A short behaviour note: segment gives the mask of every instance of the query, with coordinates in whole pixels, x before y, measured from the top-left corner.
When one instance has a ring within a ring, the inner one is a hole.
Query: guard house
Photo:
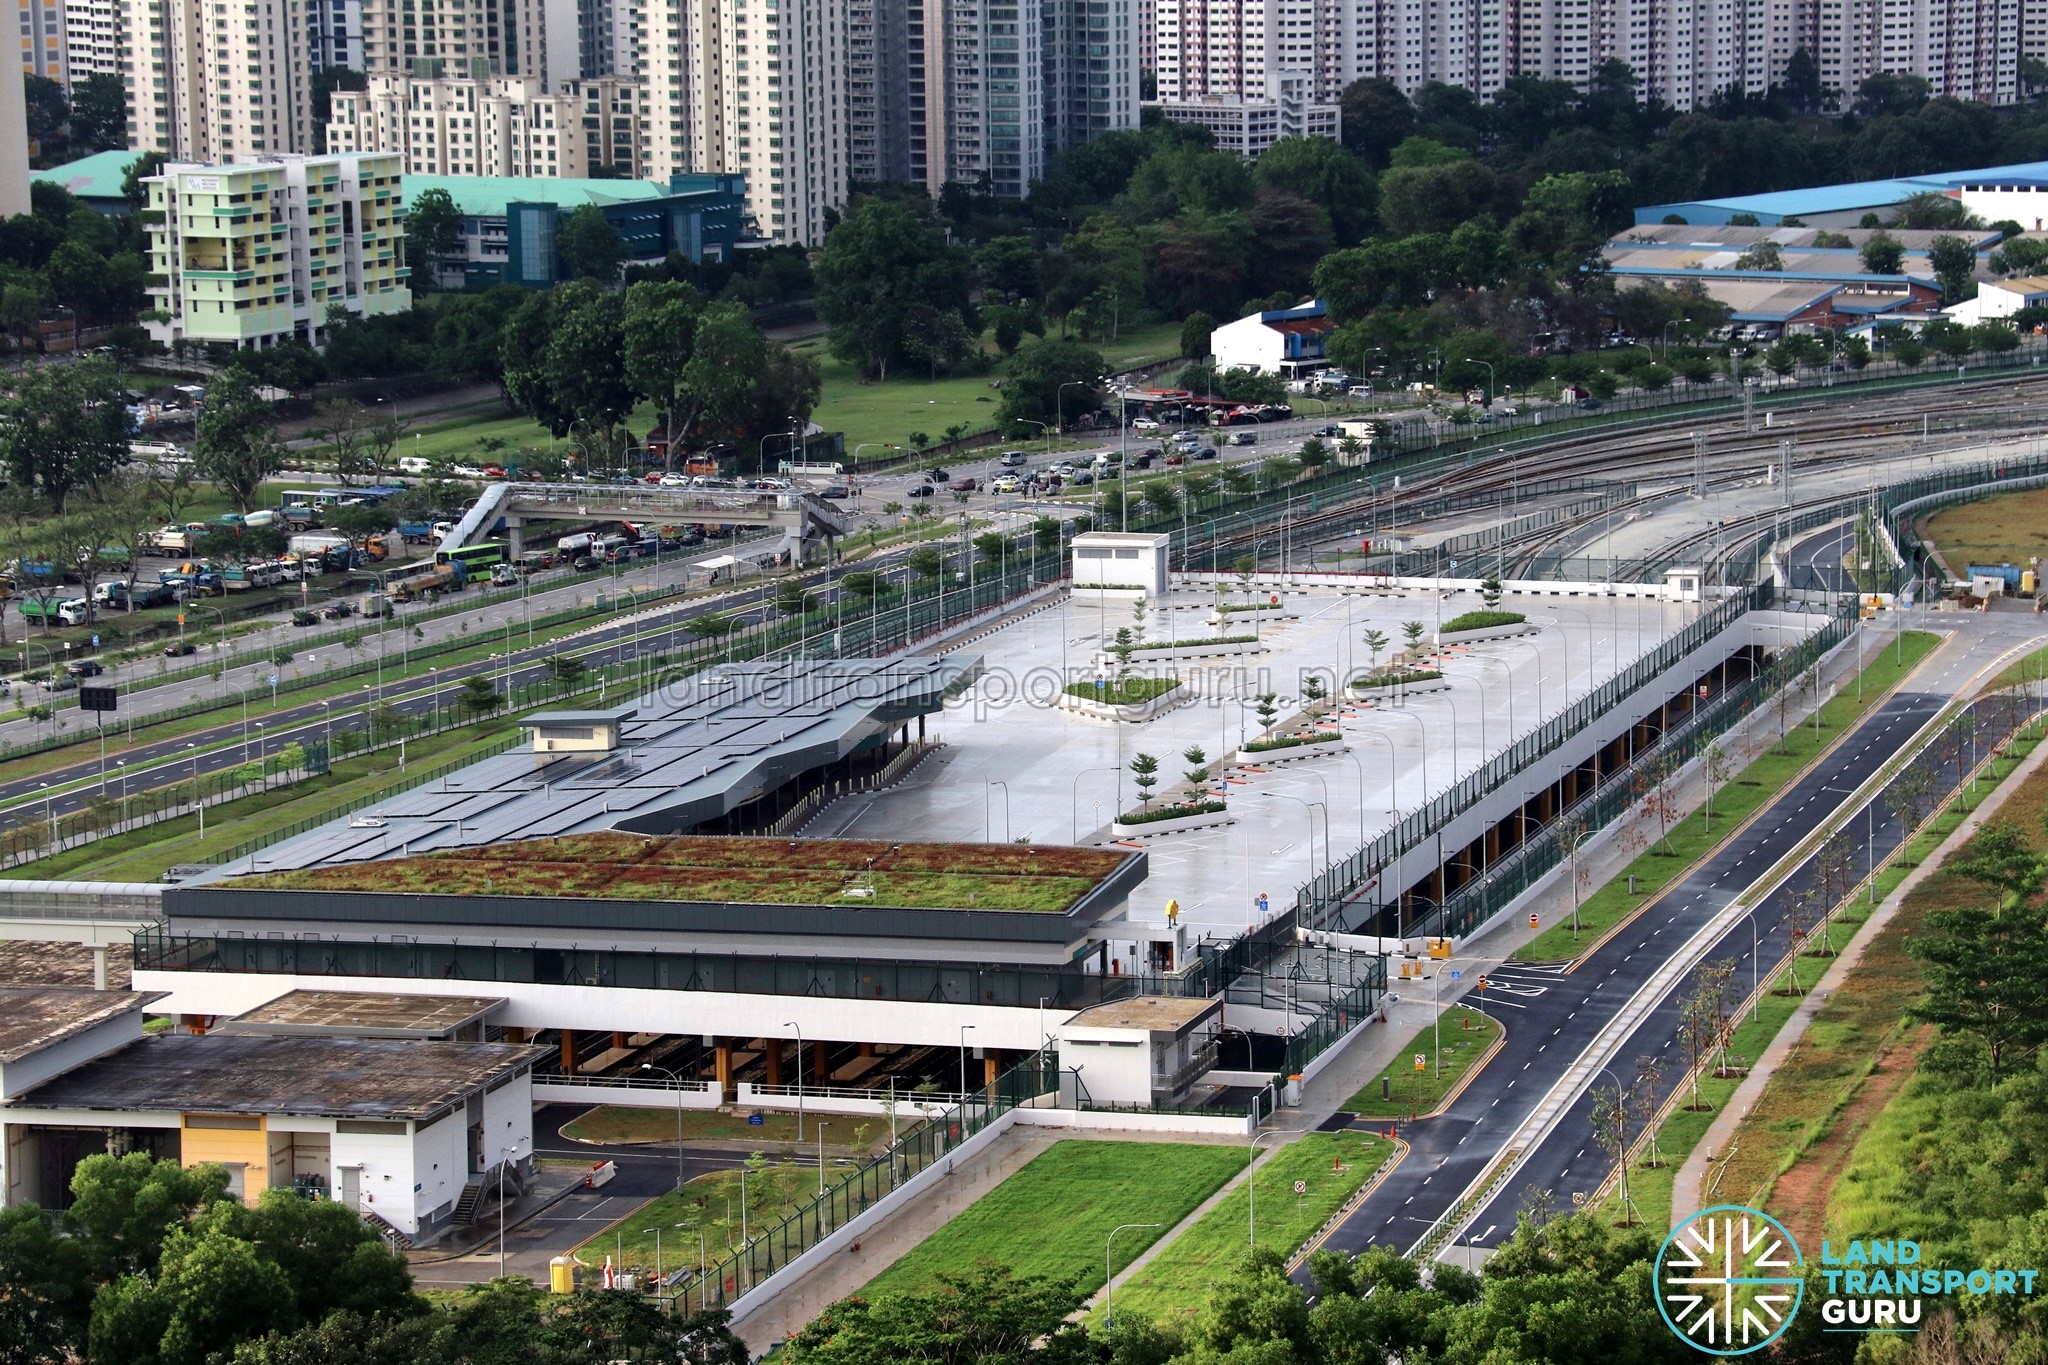
[[[1059,1049],[1061,1071],[1074,1074],[1089,1103],[1097,1105],[1166,1105],[1178,1102],[1197,1078],[1215,1065],[1221,1026],[1221,999],[1142,995],[1092,1006],[1075,1015],[1061,1029]]]
[[[614,752],[619,746],[621,725],[638,714],[636,706],[624,706],[602,710],[549,712],[535,715],[527,724],[533,738],[533,752],[537,754],[581,754]]]
[[[1072,539],[1072,583],[1075,590],[1141,595],[1147,600],[1163,597],[1168,589],[1168,535],[1113,532],[1085,532]]]

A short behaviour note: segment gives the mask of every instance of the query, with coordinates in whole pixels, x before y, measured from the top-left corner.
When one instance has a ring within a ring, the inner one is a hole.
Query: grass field
[[[1774,745],[1714,794],[1710,830],[1704,806],[1672,825],[1668,840],[1657,838],[1616,877],[1584,899],[1575,919],[1565,914],[1513,955],[1517,961],[1556,961],[1574,957],[1610,927],[1624,919],[1667,884],[1681,876],[1747,818],[1771,800],[1935,647],[1938,639],[1927,632],[1906,632],[1902,648],[1887,648],[1871,658],[1864,671],[1862,699],[1848,682],[1821,708],[1819,732],[1811,721],[1789,728],[1783,745]],[[1637,877],[1637,894],[1628,891],[1630,873]]]
[[[2048,489],[2032,489],[1984,498],[1938,511],[1925,520],[1925,533],[1958,575],[1971,563],[2013,563],[2024,568],[2034,555],[2048,554],[2048,538],[2044,538],[2041,528],[2048,523]]]
[[[814,1169],[781,1162],[745,1176],[745,1213],[741,1209],[742,1173],[736,1170],[715,1172],[689,1181],[681,1191],[661,1195],[579,1245],[574,1251],[586,1264],[599,1265],[610,1255],[620,1267],[655,1269],[658,1232],[663,1270],[697,1261],[700,1231],[706,1262],[715,1263],[741,1244],[743,1234],[756,1236],[817,1195],[818,1172]]]
[[[930,1283],[936,1271],[959,1271],[985,1259],[1004,1264],[1021,1276],[1042,1276],[1076,1283],[1082,1294],[1092,1293],[1102,1285],[1105,1250],[1112,1252],[1119,1272],[1239,1170],[1244,1157],[1235,1145],[1180,1144],[1066,1140],[1058,1141],[870,1282],[864,1294],[911,1290]],[[1132,1228],[1104,1246],[1113,1228],[1129,1223],[1158,1223],[1162,1228]]]
[[[1502,1025],[1492,1017],[1466,1007],[1451,1007],[1442,1012],[1441,1028],[1425,1026],[1400,1048],[1384,1070],[1340,1107],[1363,1117],[1401,1119],[1434,1111],[1502,1034]],[[1416,1071],[1414,1057],[1427,1058],[1426,1070]],[[1440,1068],[1436,1039],[1442,1037]],[[1436,970],[1444,970],[1446,965],[1438,962]],[[1391,1093],[1382,1099],[1383,1089]]]
[[[282,789],[248,795],[206,810],[206,835],[199,836],[197,815],[184,815],[102,839],[1,872],[0,878],[72,878],[119,882],[157,881],[172,866],[216,860],[235,846],[345,802],[365,802],[415,784],[418,778],[399,774],[396,748],[345,758],[334,765],[329,776]],[[409,768],[476,752],[498,741],[505,732],[503,722],[487,722],[408,741],[405,749]]]
[[[565,1137],[596,1143],[674,1143],[678,1131],[675,1111],[599,1105],[562,1127]],[[761,1125],[750,1124],[746,1113],[685,1110],[681,1117],[683,1140],[731,1140],[769,1142],[793,1142],[798,1138],[795,1112],[763,1111]],[[877,1132],[887,1137],[886,1119],[833,1115],[825,1117],[828,1148],[847,1149],[863,1136],[872,1147]],[[807,1146],[817,1140],[819,1115],[807,1115],[803,1131]]]
[[[1919,968],[1904,947],[1928,909],[1976,893],[1939,870],[1925,880],[1872,942],[1840,988],[1833,991],[1744,1117],[1714,1187],[1714,1198],[1776,1209],[1789,1219],[1795,1236],[1819,1235],[1826,1198],[1861,1132],[1910,1068],[1916,1044],[1903,1019],[1919,992]],[[1699,1093],[1712,1112],[1675,1109],[1659,1129],[1657,1146],[1665,1165],[1631,1170],[1631,1200],[1648,1227],[1669,1226],[1675,1172],[1704,1137],[1714,1118],[1740,1083],[1739,1078],[1703,1078]],[[1876,899],[1881,903],[2031,751],[2038,740],[2021,740],[1993,764],[1977,793],[1958,798],[1923,826],[1908,851],[1879,874]],[[1745,1015],[1729,1050],[1742,1065],[1755,1061],[1799,1004],[1789,975],[1776,978],[1757,1009],[1760,1021]],[[2042,814],[2048,811],[2048,777],[2036,775],[2003,808],[2040,848]],[[1837,911],[1832,938],[1845,943],[1867,921],[1873,906],[1860,896]],[[1795,967],[1799,992],[1810,991],[1830,963],[1804,954]],[[1602,1214],[1618,1222],[1619,1202],[1611,1194]]]
[[[1382,1138],[1355,1132],[1310,1134],[1262,1159],[1256,1170],[1257,1246],[1287,1257],[1299,1249],[1356,1190],[1371,1178],[1393,1151],[1393,1144]],[[1116,1292],[1117,1312],[1145,1315],[1156,1321],[1187,1321],[1197,1314],[1215,1280],[1245,1254],[1249,1246],[1250,1197],[1241,1183]],[[1305,1184],[1305,1193],[1295,1194],[1296,1181]]]

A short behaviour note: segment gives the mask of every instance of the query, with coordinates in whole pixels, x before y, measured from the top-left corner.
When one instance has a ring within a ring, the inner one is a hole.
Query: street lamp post
[[[1271,1130],[1256,1134],[1251,1138],[1248,1148],[1247,1174],[1248,1216],[1248,1234],[1250,1249],[1256,1250],[1255,1174],[1253,1168],[1259,1143],[1267,1138],[1299,1135],[1306,1130]]]
[[[818,1192],[821,1197],[825,1194],[825,1160],[823,1134],[828,1122],[820,1120],[814,1126],[818,1147]]]
[[[679,1191],[684,1184],[683,1151],[683,1112],[681,1088],[681,1077],[675,1071],[649,1063],[643,1063],[640,1070],[656,1072],[665,1076],[675,1087],[677,1169],[676,1187]]]
[[[1466,357],[1466,362],[1484,366],[1489,371],[1489,378],[1487,392],[1487,402],[1489,407],[1493,399],[1496,382],[1495,367],[1492,363],[1484,361],[1474,357]]]
[[[1104,1330],[1106,1334],[1113,1326],[1113,1276],[1111,1272],[1113,1263],[1111,1250],[1115,1236],[1124,1231],[1143,1228],[1156,1229],[1163,1227],[1161,1223],[1131,1223],[1119,1225],[1110,1231],[1105,1241],[1105,1311]]]
[[[964,1110],[968,1093],[966,1078],[967,1043],[964,1035],[968,1031],[975,1031],[977,1026],[970,1024],[960,1025],[959,1068],[961,1105]]]

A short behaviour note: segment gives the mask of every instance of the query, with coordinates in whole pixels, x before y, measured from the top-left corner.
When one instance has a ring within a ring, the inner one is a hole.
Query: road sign
[[[1294,1191],[1297,1195],[1304,1195],[1307,1190],[1307,1182],[1304,1180],[1296,1180],[1293,1185]]]
[[[279,675],[274,671],[269,674],[268,681],[268,685],[274,689],[278,686]]]
[[[91,635],[91,641],[92,647],[96,649],[101,646],[101,636],[96,632]]]
[[[80,710],[98,712],[114,712],[117,708],[117,690],[111,686],[82,686],[79,691]]]
[[[1489,984],[1486,976],[1482,975],[1478,977],[1477,988],[1482,992],[1488,989]]]
[[[1458,560],[1453,559],[1448,562],[1448,567],[1454,571],[1458,566]]]
[[[1539,917],[1537,913],[1532,912],[1529,917],[1529,928],[1534,929],[1539,928]]]
[[[747,1122],[751,1126],[763,1126],[765,1123],[765,1118],[763,1114],[757,1112],[748,1114]]]
[[[1426,1070],[1426,1055],[1421,1053],[1413,1054],[1413,1060],[1414,1070],[1419,1073]]]
[[[1462,970],[1454,968],[1450,970],[1450,975],[1453,980],[1458,980],[1462,979]]]

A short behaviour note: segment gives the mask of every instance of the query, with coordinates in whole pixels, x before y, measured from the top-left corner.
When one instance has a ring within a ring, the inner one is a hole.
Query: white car
[[[1132,422],[1132,429],[1142,431],[1157,431],[1163,429],[1161,423],[1154,419],[1146,417],[1139,417]]]
[[[665,487],[682,488],[691,486],[691,476],[678,473],[666,473],[659,478],[659,486]]]

